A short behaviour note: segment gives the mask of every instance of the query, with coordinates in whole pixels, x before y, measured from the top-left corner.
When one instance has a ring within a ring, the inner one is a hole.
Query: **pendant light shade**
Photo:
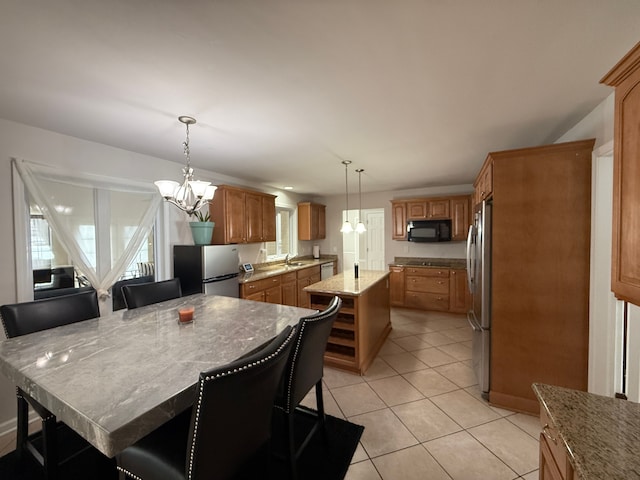
[[[349,233],[353,231],[353,228],[351,224],[348,219],[349,212],[348,203],[348,165],[352,163],[351,161],[347,160],[343,160],[342,162],[345,166],[345,180],[346,202],[346,219],[342,225],[340,232],[343,233]]]
[[[357,169],[356,172],[358,173],[359,193],[359,213],[358,222],[356,226],[355,231],[358,233],[362,233],[366,232],[366,228],[363,222],[362,221],[362,212],[361,208],[362,204],[361,199],[361,173],[365,170],[363,169]]]

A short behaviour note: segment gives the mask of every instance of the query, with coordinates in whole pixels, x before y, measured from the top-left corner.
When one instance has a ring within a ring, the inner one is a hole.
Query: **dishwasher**
[[[321,280],[324,280],[333,276],[334,266],[334,262],[329,262],[331,263],[325,263],[321,265]]]

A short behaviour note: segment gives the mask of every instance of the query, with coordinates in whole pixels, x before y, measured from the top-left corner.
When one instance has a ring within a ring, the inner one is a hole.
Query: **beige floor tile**
[[[350,466],[345,476],[345,480],[382,480],[376,469],[371,461],[367,460],[359,463],[355,463]]]
[[[368,368],[362,378],[366,381],[370,381],[382,378],[393,376],[399,374],[390,365],[379,356],[377,356],[372,363]]]
[[[411,335],[424,334],[433,332],[433,329],[427,324],[423,320],[418,322],[413,322],[407,323],[402,327],[413,333]]]
[[[539,470],[536,469],[536,470],[525,475],[521,477],[524,480],[538,480],[539,478]]]
[[[406,351],[392,340],[388,338],[383,345],[380,350],[378,354],[380,356],[384,356],[388,355],[404,353]]]
[[[410,329],[406,324],[402,324],[404,325],[393,326],[391,331],[387,337],[395,342],[399,338],[416,335],[415,330]]]
[[[423,480],[428,478],[430,480],[450,480],[449,476],[427,451],[422,445],[412,447],[374,458],[372,461],[384,480]]]
[[[452,344],[442,345],[437,347],[442,351],[460,361],[472,359],[472,352],[471,348],[466,346],[461,343],[454,343]]]
[[[449,330],[442,331],[441,333],[446,336],[449,337],[456,342],[470,342],[472,339],[472,329],[467,325],[462,327]]]
[[[394,370],[395,370],[399,373],[405,373],[429,368],[426,364],[415,357],[415,356],[408,352],[399,353],[381,356]]]
[[[457,327],[457,325],[453,324],[449,318],[436,318],[430,317],[425,323],[428,328],[433,332],[440,332],[444,330],[449,330]]]
[[[427,442],[424,445],[429,452],[454,480],[472,480],[476,479],[509,480],[517,479],[517,474],[507,466],[467,432],[461,432]]]
[[[455,341],[449,337],[439,332],[432,332],[434,333],[429,333],[418,335],[418,338],[426,342],[432,346],[446,345],[447,344],[455,343]]]
[[[335,417],[344,419],[345,418],[343,413],[340,409],[335,400],[329,389],[325,388],[323,390],[323,395],[324,409],[326,414],[331,415]],[[301,405],[305,406],[312,409],[317,410],[316,395],[314,386],[301,401]]]
[[[428,348],[419,350],[412,352],[417,358],[429,366],[432,367],[443,365],[456,362],[457,359],[447,354],[438,348],[433,346],[432,348]]]
[[[372,458],[389,453],[418,444],[417,440],[398,418],[389,408],[351,417],[350,416],[349,421],[364,426],[364,431],[361,438],[361,442],[369,457]]]
[[[540,435],[541,427],[539,417],[522,413],[518,413],[513,415],[506,417],[505,418],[515,425],[522,429],[536,440],[538,440]]]
[[[460,388],[433,369],[428,369],[404,374],[402,376],[406,379],[426,397],[430,397],[453,391]]]
[[[487,406],[463,390],[457,390],[441,395],[431,397],[432,402],[441,409],[457,423],[465,429],[495,420],[501,417]]]
[[[436,367],[433,369],[460,387],[463,388],[477,384],[477,380],[473,369],[461,362],[459,362]]]
[[[465,388],[465,392],[466,391],[479,401],[486,405],[493,411],[501,417],[505,417],[510,416],[514,414],[514,412],[510,410],[504,409],[490,405],[487,400],[482,395],[479,388],[478,384]]]
[[[538,467],[539,457],[539,443],[524,431],[504,418],[468,429],[468,432],[479,441],[518,474],[522,475],[530,472]]]
[[[324,367],[323,380],[329,389],[337,388],[349,385],[352,385],[364,382],[364,379],[359,375],[352,373],[328,367]]]
[[[387,406],[392,406],[410,402],[425,398],[422,394],[405,379],[399,375],[369,382],[369,386],[374,390]]]
[[[402,347],[406,351],[413,351],[431,347],[431,345],[425,342],[419,338],[415,336],[408,336],[406,337],[395,339],[395,343]]]
[[[387,406],[367,383],[361,384],[353,385],[332,389],[331,392],[340,408],[346,417],[350,417],[356,415],[381,409]]]
[[[0,437],[0,457],[1,457],[11,452],[15,449],[16,442],[15,431],[14,431]]]
[[[391,408],[394,412],[411,432],[420,442],[424,442],[460,431],[463,429],[457,424],[440,409],[428,399],[425,399],[393,407]]]
[[[358,443],[358,445],[351,460],[351,464],[356,463],[363,461],[370,459],[369,458],[361,443]]]

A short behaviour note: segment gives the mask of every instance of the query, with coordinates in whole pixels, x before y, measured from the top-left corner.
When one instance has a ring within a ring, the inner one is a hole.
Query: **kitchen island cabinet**
[[[533,390],[540,404],[540,480],[569,480],[638,479],[640,475],[640,457],[637,450],[640,443],[640,405],[633,402],[545,384],[533,384]]]
[[[342,299],[342,305],[332,330],[325,353],[325,361],[326,365],[360,374],[364,374],[375,358],[391,330],[389,295],[389,271],[361,271],[358,279],[354,278],[353,272],[341,273],[330,278],[311,285],[305,288],[311,308],[323,310],[327,307],[333,297],[337,295]]]

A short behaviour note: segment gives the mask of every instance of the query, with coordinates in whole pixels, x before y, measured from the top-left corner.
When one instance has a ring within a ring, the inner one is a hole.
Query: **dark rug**
[[[314,435],[300,457],[298,464],[298,477],[302,480],[343,480],[363,431],[364,427],[327,415],[327,443],[319,432]],[[93,448],[89,448],[61,465],[58,478],[76,480],[117,480],[118,476],[114,459],[109,459]],[[15,451],[0,458],[0,480],[40,480],[44,478],[41,467],[27,454],[20,462]],[[254,477],[267,479],[280,480],[289,478],[287,463],[276,453],[281,449],[274,442],[273,449],[276,455],[270,460],[270,474]],[[296,417],[296,438],[300,440],[312,425],[312,420],[306,415],[301,414]],[[75,434],[69,431],[67,439],[72,438]],[[60,438],[64,438],[65,433],[61,432]]]

